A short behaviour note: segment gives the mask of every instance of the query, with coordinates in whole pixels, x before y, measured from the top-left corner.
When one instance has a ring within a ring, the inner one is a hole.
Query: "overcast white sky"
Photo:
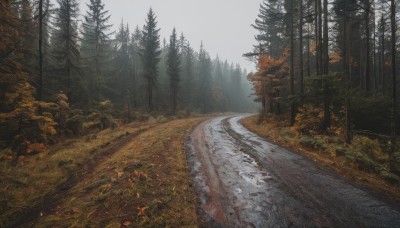
[[[174,26],[179,33],[183,32],[194,48],[198,50],[202,40],[205,47],[213,58],[218,54],[221,59],[226,59],[230,62],[239,63],[244,68],[250,71],[254,69],[254,64],[244,59],[241,54],[252,50],[254,42],[254,36],[257,32],[250,26],[256,18],[259,10],[259,6],[262,0],[102,0],[112,15],[110,21],[116,30],[123,18],[124,22],[128,22],[131,29],[134,29],[138,25],[142,29],[149,8],[152,7],[158,19],[158,25],[161,30],[161,39],[165,37],[168,40]],[[81,6],[81,13],[84,14],[87,8]],[[88,0],[80,0],[82,4],[88,2]]]

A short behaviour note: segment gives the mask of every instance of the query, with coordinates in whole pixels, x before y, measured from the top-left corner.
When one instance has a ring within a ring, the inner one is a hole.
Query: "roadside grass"
[[[186,159],[184,144],[187,136],[197,124],[206,118],[188,118],[175,120],[168,122],[146,131],[136,137],[110,157],[99,164],[92,173],[88,175],[68,192],[62,201],[53,212],[40,218],[36,226],[41,227],[142,227],[158,227],[162,226],[175,227],[197,227],[199,223],[196,213],[196,197],[192,189]]]
[[[23,157],[12,156],[12,152],[6,150],[1,152],[0,159],[0,228],[17,220],[26,211],[41,203],[44,197],[52,194],[59,186],[67,181],[72,177],[79,175],[88,171],[90,165],[96,163],[96,159],[101,159],[104,152],[114,143],[131,135],[145,130],[157,125],[159,123],[155,120],[147,122],[135,122],[127,125],[123,125],[114,130],[108,129],[95,134],[86,135],[80,138],[68,139],[63,140],[59,143],[50,147],[48,151],[40,153],[35,155]]]
[[[254,115],[246,118],[240,122],[251,131],[275,144],[283,146],[293,151],[301,154],[311,159],[320,165],[330,167],[343,176],[354,180],[358,183],[387,196],[400,203],[400,178],[396,175],[388,171],[388,154],[384,152],[379,142],[363,136],[355,136],[351,145],[346,145],[340,137],[323,135],[303,135],[294,129],[289,127],[278,119],[274,118],[267,119],[261,122],[258,115]]]

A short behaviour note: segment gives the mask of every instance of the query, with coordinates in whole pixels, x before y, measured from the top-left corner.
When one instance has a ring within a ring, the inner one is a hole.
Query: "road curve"
[[[239,124],[239,120],[245,116],[218,117],[204,122],[197,126],[189,137],[186,144],[188,160],[195,188],[199,198],[199,212],[203,219],[206,226],[235,227],[400,227],[400,206],[364,189],[330,170],[320,167],[310,160],[302,156],[270,143],[255,135]]]

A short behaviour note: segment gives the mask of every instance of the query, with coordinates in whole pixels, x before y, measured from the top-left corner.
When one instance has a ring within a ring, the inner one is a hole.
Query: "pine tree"
[[[108,79],[108,84],[112,90],[111,100],[115,103],[119,104],[119,107],[123,107],[128,104],[128,95],[130,84],[130,66],[131,64],[129,51],[130,35],[129,26],[124,24],[123,20],[122,20],[118,31],[116,35],[115,42],[114,53],[113,65],[114,69]]]
[[[51,44],[53,48],[51,52],[55,62],[53,65],[52,71],[54,78],[52,85],[53,91],[64,90],[70,103],[75,103],[78,101],[79,95],[84,95],[78,89],[80,85],[79,69],[80,65],[80,55],[78,41],[78,10],[79,3],[75,0],[58,0],[59,7],[55,9],[54,31],[52,35]]]
[[[392,146],[389,159],[390,165],[390,169],[394,171],[394,156],[396,149],[396,132],[397,106],[397,86],[396,63],[396,41],[397,36],[396,34],[397,30],[396,17],[396,5],[395,0],[390,0],[390,7],[391,15],[390,13],[391,23],[391,61],[392,83],[392,91],[391,99],[392,97],[391,118],[391,142]]]
[[[146,23],[143,28],[142,33],[143,33],[142,42],[141,58],[143,63],[143,71],[144,77],[147,81],[147,85],[148,105],[149,111],[152,111],[153,107],[153,86],[154,88],[156,83],[158,72],[158,64],[160,60],[160,53],[161,55],[160,46],[160,40],[159,33],[160,29],[157,28],[157,24],[156,17],[151,7],[147,15]]]
[[[130,75],[131,73],[130,80],[129,92],[130,94],[130,104],[132,104],[134,108],[137,108],[139,104],[138,103],[138,95],[139,97],[138,90],[140,82],[138,75],[141,70],[140,58],[139,54],[140,48],[141,34],[142,34],[139,28],[140,27],[136,27],[134,32],[135,33],[131,34],[131,37],[129,45],[129,58],[131,62],[130,65]]]
[[[211,87],[212,79],[211,75],[212,67],[211,61],[209,55],[203,47],[202,43],[200,48],[199,55],[199,60],[198,85],[199,95],[198,99],[199,103],[199,107],[202,111],[203,113],[207,113],[211,111],[210,107],[211,99]]]
[[[22,48],[23,52],[23,56],[21,64],[23,64],[25,68],[25,71],[32,75],[34,71],[34,64],[33,59],[35,43],[36,43],[35,28],[33,18],[32,6],[29,0],[23,0],[21,4],[20,16],[21,20],[21,28],[23,35],[21,38],[21,42],[20,44]]]
[[[195,85],[193,70],[195,62],[194,52],[189,43],[187,43],[181,52],[182,56],[183,64],[183,71],[182,76],[183,80],[183,100],[185,103],[190,112],[193,106],[193,93]]]
[[[82,35],[83,35],[81,51],[86,64],[90,71],[91,76],[88,84],[93,87],[92,92],[95,93],[95,101],[101,101],[101,88],[105,86],[103,80],[102,66],[107,63],[110,55],[111,47],[111,40],[109,30],[112,25],[108,24],[110,16],[108,11],[105,10],[105,6],[102,0],[90,0],[90,4],[87,4],[88,10],[84,17],[83,30]]]
[[[170,80],[171,104],[172,102],[172,114],[175,115],[177,110],[178,100],[178,96],[179,84],[181,80],[180,77],[181,65],[180,67],[181,62],[178,43],[177,42],[177,38],[176,29],[174,28],[171,36],[170,37],[169,49],[168,53],[167,66],[167,70]]]
[[[37,38],[38,42],[37,51],[38,66],[37,67],[38,73],[38,77],[35,81],[37,82],[37,94],[38,100],[45,100],[46,80],[47,72],[46,70],[50,63],[50,59],[48,54],[50,46],[50,22],[52,3],[51,5],[50,0],[37,0],[34,4],[35,9],[34,18],[38,18],[36,22],[38,31],[37,32]]]
[[[258,43],[255,49],[258,49],[255,54],[260,51],[263,53],[267,53],[272,56],[277,57],[281,55],[284,49],[284,39],[282,35],[283,20],[284,16],[283,7],[283,0],[264,0],[260,7],[260,11],[257,18],[252,26],[261,33],[255,37]]]

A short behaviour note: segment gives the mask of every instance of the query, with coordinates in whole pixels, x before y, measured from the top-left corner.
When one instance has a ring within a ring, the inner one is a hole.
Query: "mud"
[[[400,227],[400,206],[340,176],[328,168],[322,168],[309,159],[268,142],[249,131],[239,124],[239,120],[246,116],[232,116],[230,117],[218,117],[202,123],[194,129],[186,144],[188,160],[195,188],[199,197],[199,213],[203,219],[205,226],[232,227]]]

